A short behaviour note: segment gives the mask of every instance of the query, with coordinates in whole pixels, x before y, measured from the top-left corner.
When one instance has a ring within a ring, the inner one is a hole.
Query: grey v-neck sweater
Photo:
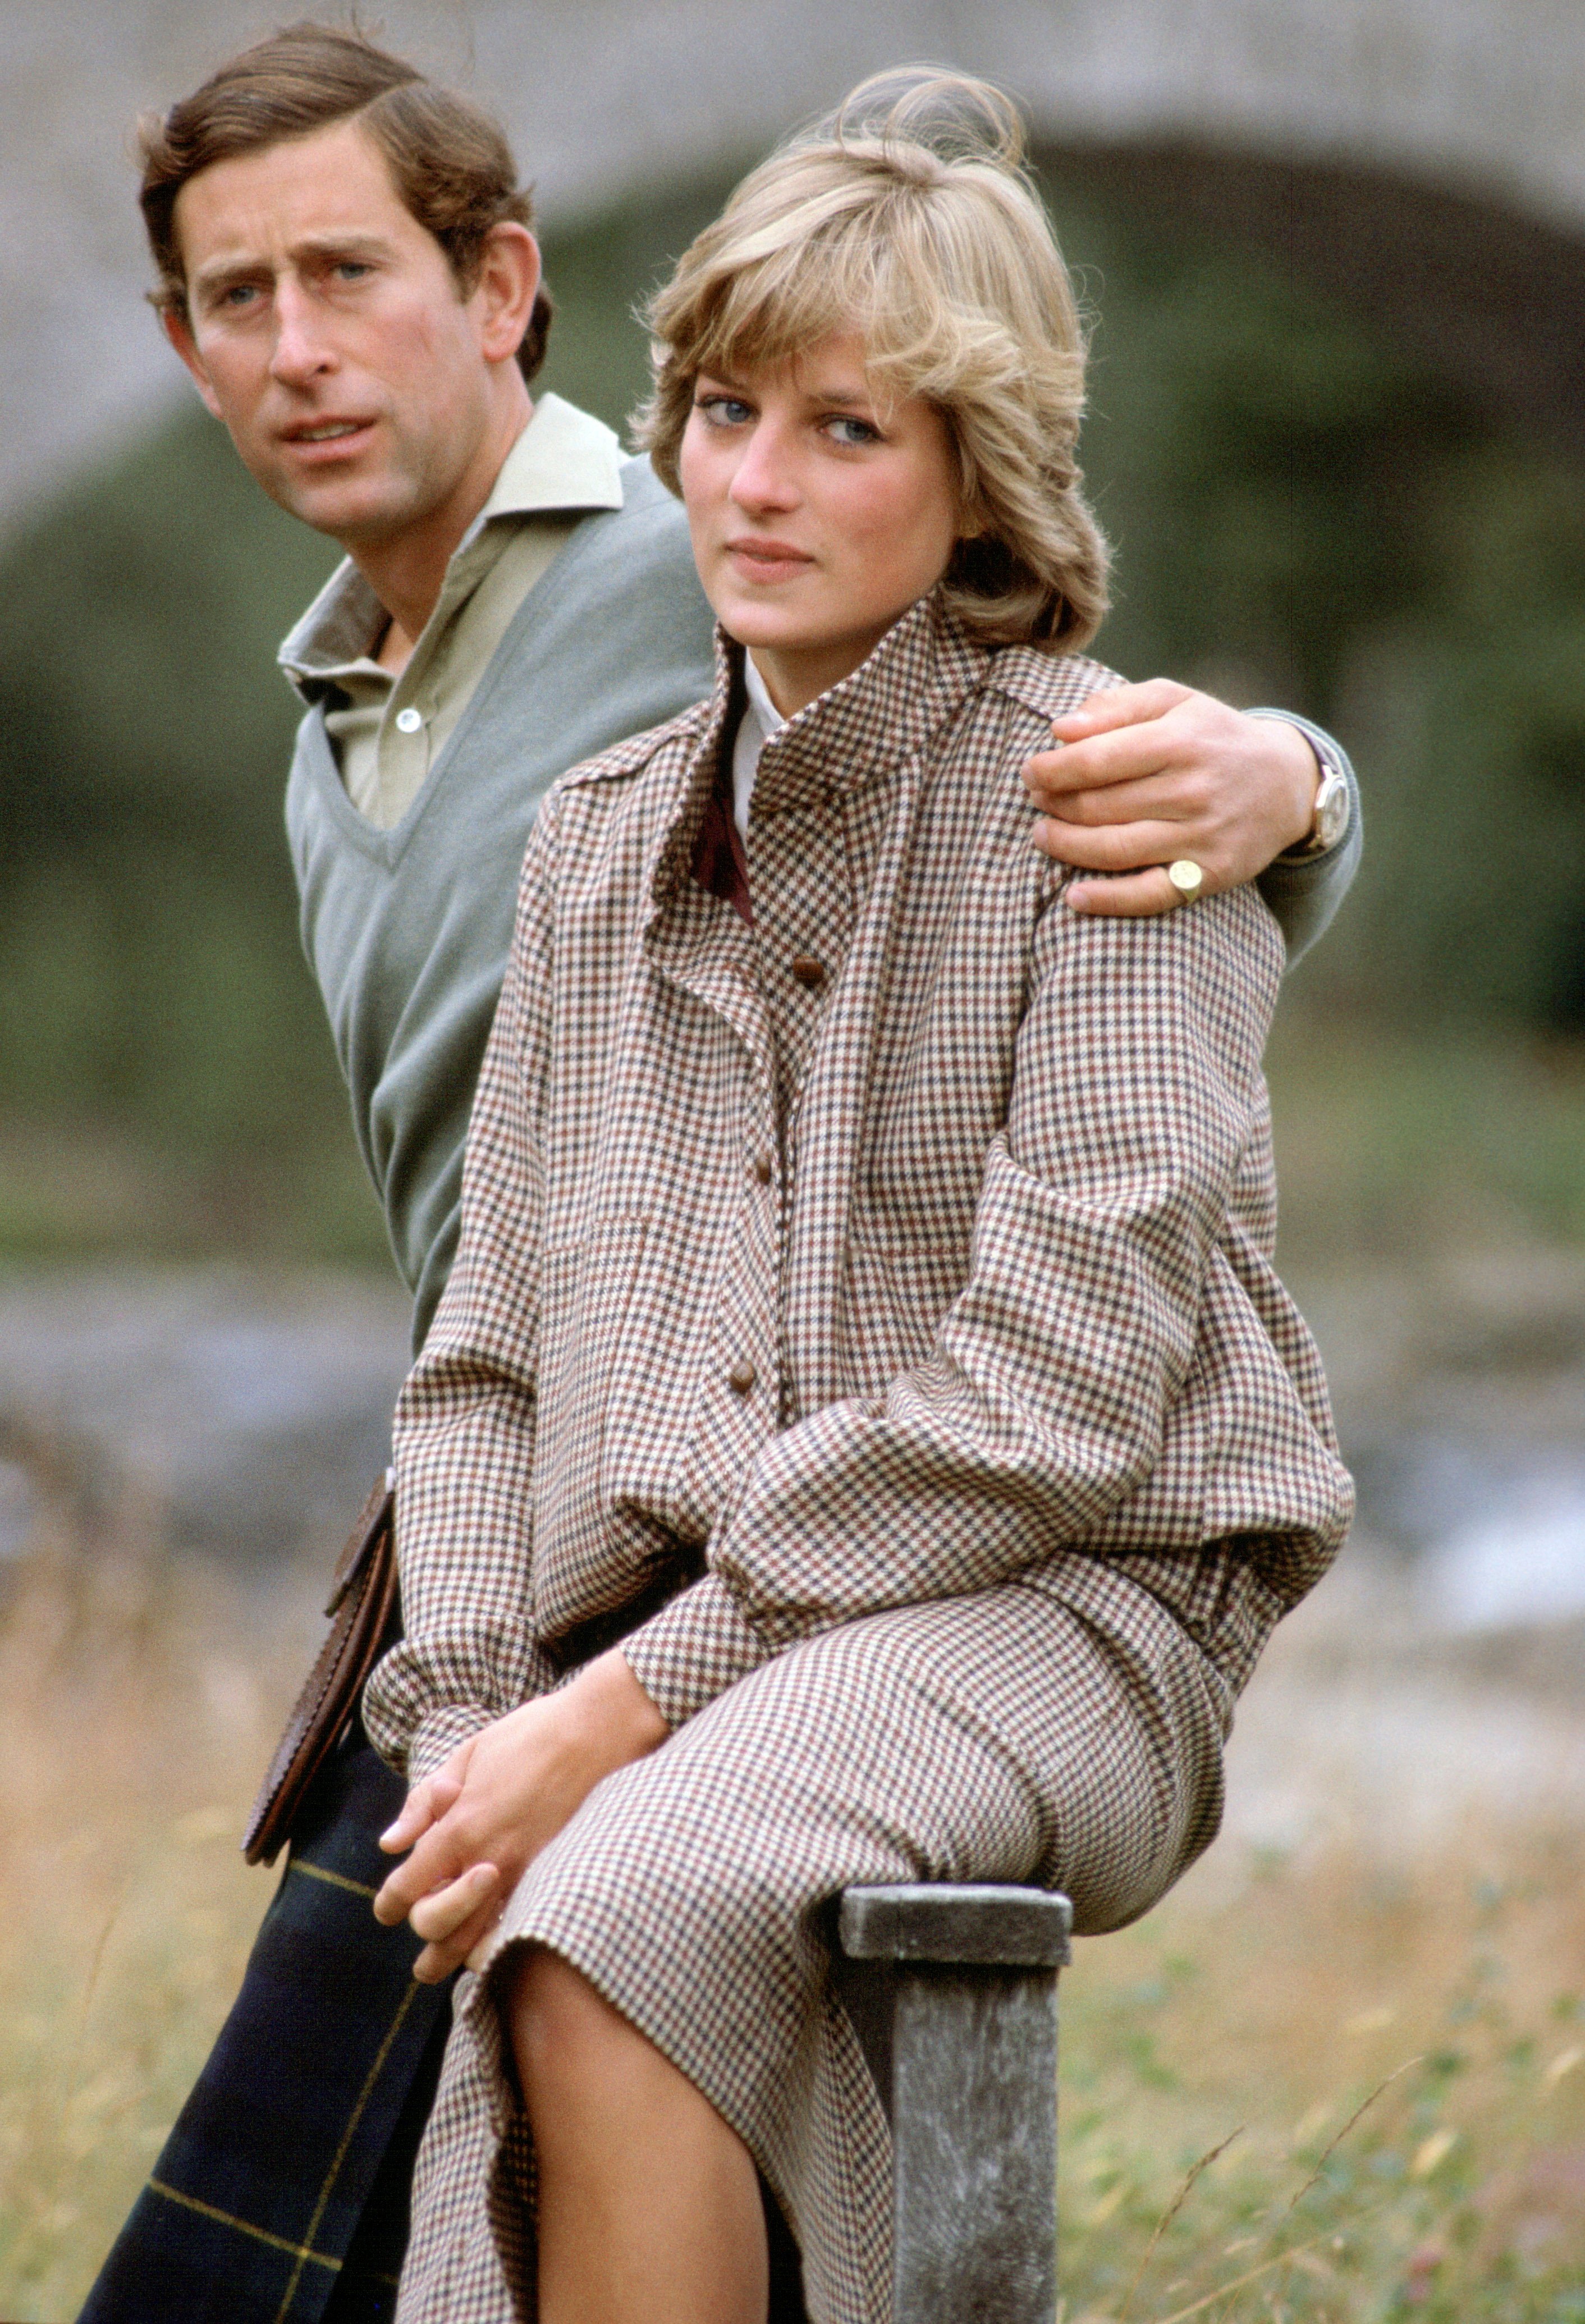
[[[453,1259],[458,1231],[463,1148],[475,1086],[510,947],[519,867],[538,804],[559,773],[624,738],[668,720],[712,689],[713,620],[697,582],[682,509],[641,461],[622,468],[623,507],[586,515],[519,610],[449,742],[407,813],[391,831],[374,829],[347,799],[318,706],[301,721],[287,790],[287,826],[300,894],[303,945],[324,996],[363,1153],[383,1206],[398,1268],[415,1295],[414,1346],[421,1342]]]
[[[318,706],[299,725],[285,803],[289,837],[300,893],[304,949],[322,991],[350,1095],[355,1133],[384,1210],[397,1265],[414,1296],[413,1346],[421,1345],[454,1258],[459,1227],[463,1152],[475,1083],[510,950],[520,863],[539,802],[561,772],[708,696],[714,685],[713,619],[696,576],[684,512],[641,459],[622,467],[623,507],[586,515],[519,610],[449,742],[407,813],[392,830],[375,829],[347,799]],[[1260,883],[1283,927],[1291,960],[1322,932],[1350,881],[1359,854],[1358,800],[1347,841],[1313,863],[1274,866]],[[1334,743],[1311,728],[1324,754],[1348,765]]]

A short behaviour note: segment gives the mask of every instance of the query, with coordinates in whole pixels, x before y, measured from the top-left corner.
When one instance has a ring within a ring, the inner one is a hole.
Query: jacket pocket
[[[963,1287],[966,1274],[966,1254],[954,1250],[895,1244],[860,1235],[848,1247],[839,1356],[843,1394],[878,1398],[898,1374],[919,1367],[929,1356],[940,1322]]]

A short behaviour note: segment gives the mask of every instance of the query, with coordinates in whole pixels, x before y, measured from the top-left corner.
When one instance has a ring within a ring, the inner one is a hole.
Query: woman
[[[761,2175],[797,2236],[816,2324],[881,2324],[888,2315],[888,2147],[880,2107],[830,1978],[824,1908],[850,1882],[992,1879],[1061,1886],[1091,1931],[1144,1912],[1214,1834],[1230,1707],[1268,1631],[1336,1551],[1350,1507],[1313,1345],[1268,1266],[1274,1200],[1260,1050],[1282,964],[1276,928],[1252,890],[1204,898],[1159,921],[1082,918],[1029,844],[1018,765],[1107,673],[1076,656],[1103,610],[1104,558],[1073,462],[1083,377],[1081,327],[1004,98],[930,73],[860,92],[835,128],[795,143],[749,178],[653,305],[658,383],[645,424],[657,468],[682,492],[722,640],[714,699],[566,778],[541,815],[526,860],[514,952],[473,1120],[460,1259],[397,1421],[405,1637],[369,1689],[370,1730],[413,1783],[379,1911],[427,1940],[421,1974],[472,1963],[420,2170],[402,2319],[660,2319],[757,2324],[767,2304]]]

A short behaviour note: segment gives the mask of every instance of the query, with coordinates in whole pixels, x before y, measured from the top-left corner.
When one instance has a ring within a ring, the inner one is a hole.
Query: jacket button
[[[754,1177],[761,1185],[769,1185],[773,1176],[773,1166],[771,1157],[768,1152],[761,1150],[753,1157],[751,1167]]]
[[[755,1385],[756,1374],[754,1366],[748,1360],[740,1359],[733,1367],[728,1376],[730,1385],[736,1394],[746,1397]]]
[[[796,981],[803,987],[812,989],[819,987],[825,980],[826,971],[823,963],[813,956],[801,954],[794,957],[790,964],[790,972]]]

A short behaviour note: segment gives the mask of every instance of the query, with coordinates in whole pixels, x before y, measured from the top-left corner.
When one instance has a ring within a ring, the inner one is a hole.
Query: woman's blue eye
[[[871,424],[851,415],[836,415],[827,424],[835,441],[848,447],[866,446],[880,440],[879,432]]]
[[[740,400],[721,394],[698,397],[696,406],[710,421],[725,426],[740,426],[752,416],[750,407]]]

